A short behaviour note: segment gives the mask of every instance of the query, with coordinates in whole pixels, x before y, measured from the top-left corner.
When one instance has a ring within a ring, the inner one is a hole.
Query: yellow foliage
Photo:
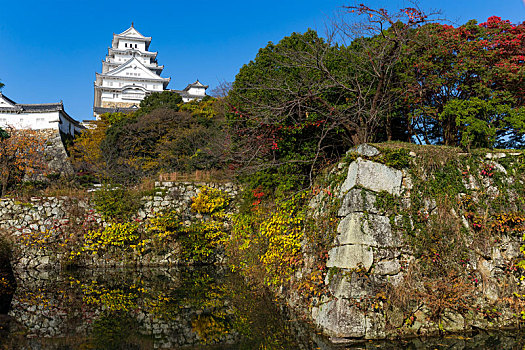
[[[221,313],[215,313],[215,315],[205,314],[198,315],[197,317],[192,320],[192,330],[197,333],[202,343],[206,344],[210,344],[219,342],[224,335],[228,333],[229,327],[225,317],[227,315],[223,313],[224,318],[222,317],[218,317]]]
[[[255,211],[236,215],[233,219],[232,237],[225,243],[230,257],[233,261],[231,269],[255,273],[259,264],[264,272],[265,282],[269,285],[278,285],[288,280],[296,269],[302,264],[301,244],[307,220],[306,209],[302,204],[309,194],[305,192],[290,199],[278,203],[271,213],[260,208]]]
[[[192,198],[193,202],[191,205],[192,210],[202,214],[211,214],[216,213],[224,209],[228,206],[230,198],[226,193],[218,189],[216,189],[206,186],[200,187],[200,192],[196,197]]]
[[[132,243],[138,241],[140,237],[139,230],[139,225],[136,223],[114,223],[101,230],[92,230],[84,235],[85,244],[80,251],[71,253],[71,258],[81,254],[81,252],[88,251],[92,252],[94,254],[101,250],[105,250],[109,247],[122,247],[131,246]]]

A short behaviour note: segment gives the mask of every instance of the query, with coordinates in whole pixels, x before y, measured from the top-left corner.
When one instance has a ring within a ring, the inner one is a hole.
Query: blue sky
[[[172,78],[169,88],[180,89],[197,79],[213,88],[221,81],[233,81],[240,67],[254,58],[258,50],[270,41],[276,42],[293,32],[303,32],[310,27],[322,33],[328,20],[342,5],[356,3],[352,1],[327,0],[205,1],[121,1],[28,1],[2,1],[0,8],[0,80],[6,85],[3,94],[20,103],[42,103],[63,101],[67,112],[77,120],[92,119],[94,72],[101,72],[101,63],[110,45],[113,33],[120,33],[129,27],[132,21],[141,33],[152,38],[150,50],[159,52],[158,62],[166,67],[162,76]],[[518,23],[525,21],[525,0],[420,0],[422,9],[441,9],[445,16],[460,25],[470,19],[482,21],[493,14]],[[407,0],[369,1],[361,0],[372,7],[379,6],[395,9],[409,6]]]

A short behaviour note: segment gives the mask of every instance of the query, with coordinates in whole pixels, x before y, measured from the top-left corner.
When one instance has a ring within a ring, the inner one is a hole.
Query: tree
[[[324,142],[327,131],[334,126],[326,123],[325,117],[333,107],[325,102],[324,96],[331,84],[324,79],[311,60],[316,56],[323,55],[330,48],[325,41],[319,37],[315,31],[310,30],[303,34],[294,33],[288,37],[283,38],[278,44],[269,43],[266,47],[261,49],[254,60],[242,67],[235,80],[228,101],[232,107],[228,119],[235,145],[235,161],[249,171],[266,171],[266,178],[283,179],[284,173],[296,174],[302,177],[297,179],[298,185],[302,185],[308,176],[317,155],[323,156],[318,149],[325,146],[335,148],[340,142]]]
[[[223,166],[223,150],[221,146],[225,137],[222,131],[222,122],[217,118],[214,108],[216,101],[213,97],[199,102],[195,101],[180,106],[180,111],[161,108],[144,115],[134,115],[113,124],[106,130],[104,139],[100,144],[100,149],[106,168],[106,175],[117,182],[123,183],[136,181],[143,176],[155,175],[159,172],[171,172],[176,171],[185,172],[200,169],[215,169]]]
[[[232,82],[222,81],[215,87],[215,88],[211,90],[210,94],[212,97],[219,98],[223,98],[227,96],[228,96],[229,92],[232,88]]]
[[[425,143],[441,143],[452,146],[477,147],[493,147],[497,145],[507,147],[516,147],[523,144],[523,135],[525,92],[522,88],[525,82],[525,24],[513,25],[508,21],[503,21],[498,17],[491,17],[484,23],[479,24],[474,20],[456,28],[448,25],[434,24],[422,27],[416,34],[421,40],[417,41],[418,45],[407,46],[407,54],[404,69],[406,88],[399,92],[404,101],[400,107],[411,121],[412,134]]]
[[[147,96],[141,101],[140,105],[140,109],[137,111],[138,115],[144,115],[156,109],[163,108],[169,109],[178,110],[179,106],[183,101],[181,97],[178,93],[171,91],[168,90],[160,92],[155,92]]]
[[[81,173],[94,174],[103,177],[107,165],[104,158],[101,148],[102,143],[106,137],[106,132],[111,125],[124,121],[133,117],[133,113],[127,114],[118,112],[116,113],[106,113],[101,115],[99,119],[93,122],[93,127],[84,130],[80,136],[76,137],[73,144],[70,148],[70,158],[73,165],[77,172]]]
[[[303,34],[294,33],[277,44],[270,43],[258,53],[254,60],[242,67],[236,78],[229,96],[233,111],[229,118],[237,151],[237,162],[249,170],[274,169],[273,173],[278,174],[284,167],[288,168],[284,173],[289,174],[292,166],[296,175],[302,174],[303,182],[311,183],[315,169],[341,154],[350,146],[361,143],[394,138],[393,107],[399,95],[396,91],[400,83],[395,72],[404,54],[403,48],[413,39],[413,30],[428,20],[427,16],[415,8],[406,9],[393,15],[383,9],[375,10],[362,5],[354,7],[346,7],[347,14],[356,14],[365,19],[355,25],[346,20],[335,22],[326,39],[320,38],[315,31],[309,30]],[[400,132],[399,137],[406,139],[406,133]]]
[[[48,168],[43,156],[45,139],[34,130],[15,130],[10,128],[6,131],[2,130],[0,141],[0,169],[1,195],[5,195],[10,185],[15,185],[21,182],[27,176],[45,175]]]

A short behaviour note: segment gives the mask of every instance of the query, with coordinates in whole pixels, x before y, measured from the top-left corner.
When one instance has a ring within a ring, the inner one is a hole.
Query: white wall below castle
[[[134,80],[114,79],[102,79],[102,87],[115,88],[120,88],[125,86],[132,85],[140,86],[150,91],[163,91],[163,83],[157,83]]]
[[[58,129],[66,134],[74,135],[75,132],[79,133],[82,130],[66,119],[59,110],[54,112],[32,113],[4,113],[0,112],[0,127],[3,128],[28,129],[36,130],[53,129]],[[63,123],[58,123],[60,119]]]

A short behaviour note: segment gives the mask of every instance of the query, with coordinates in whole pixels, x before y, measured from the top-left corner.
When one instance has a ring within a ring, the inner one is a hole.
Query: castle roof
[[[206,89],[210,86],[206,85],[201,84],[197,78],[197,81],[193,83],[187,85],[187,87],[182,90],[184,91],[188,91],[189,89],[193,87],[196,88],[202,88]]]
[[[7,104],[7,107],[0,105],[0,111],[4,112],[27,113],[38,113],[45,112],[62,111],[64,110],[62,102],[58,103],[33,104],[19,104],[12,100],[7,97],[0,92],[0,100],[7,102],[3,105]]]
[[[96,73],[96,77],[103,77],[110,78],[114,77],[125,78],[130,78],[133,80],[150,80],[161,81],[166,84],[170,82],[170,78],[163,78],[155,73],[141,62],[134,57],[133,58],[113,69],[107,72],[102,74]],[[126,75],[126,73],[141,73],[143,76],[130,75]],[[131,72],[127,71],[131,70]]]
[[[110,47],[108,49],[108,56],[113,56],[116,54],[114,53],[119,53],[123,54],[128,53],[128,52],[137,54],[137,53],[141,56],[149,56],[156,57],[158,53],[157,52],[143,51],[133,48],[121,49]]]
[[[124,39],[142,41],[146,43],[146,51],[149,46],[149,44],[151,41],[151,37],[146,37],[139,32],[134,28],[133,23],[132,23],[131,27],[119,34],[113,34],[112,46],[117,47],[120,39]]]
[[[131,27],[126,30],[118,35],[124,37],[129,37],[145,39],[147,41],[151,41],[151,37],[146,37],[136,30],[133,23],[132,23]]]

